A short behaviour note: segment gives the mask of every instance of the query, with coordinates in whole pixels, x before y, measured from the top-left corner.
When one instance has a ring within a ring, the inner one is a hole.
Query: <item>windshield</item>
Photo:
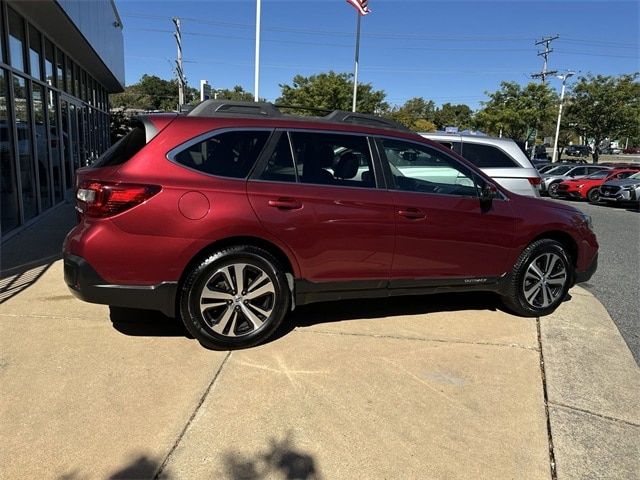
[[[591,174],[584,178],[589,179],[602,179],[607,177],[610,173],[610,172],[606,170],[601,170],[603,171],[598,171]]]

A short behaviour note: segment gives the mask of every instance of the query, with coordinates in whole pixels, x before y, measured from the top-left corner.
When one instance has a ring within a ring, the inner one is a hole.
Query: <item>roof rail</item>
[[[389,128],[398,129],[406,131],[410,131],[408,128],[396,121],[374,115],[364,114],[339,110],[335,110],[324,117],[327,120],[336,122],[357,124],[362,125],[366,125],[381,128]]]
[[[325,108],[305,107],[286,105],[276,105],[266,102],[259,102],[224,100],[211,100],[203,101],[191,109],[186,115],[192,117],[230,116],[257,117],[282,117],[285,115],[277,108],[296,109],[327,112]],[[410,131],[407,127],[393,120],[373,115],[357,113],[339,110],[335,110],[322,117],[302,117],[314,121],[320,119],[327,121],[364,125],[380,128],[389,128]]]
[[[221,100],[206,100],[200,103],[192,109],[186,116],[201,117],[215,116],[226,114],[236,116],[240,115],[242,116],[277,117],[281,117],[282,113],[272,104],[267,102],[253,102],[243,101]]]

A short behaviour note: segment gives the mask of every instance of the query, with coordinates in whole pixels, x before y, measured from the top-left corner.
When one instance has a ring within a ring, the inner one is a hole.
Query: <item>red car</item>
[[[559,184],[556,193],[558,197],[586,200],[594,203],[599,201],[600,196],[599,187],[608,181],[612,180],[625,178],[639,171],[640,167],[635,168],[628,168],[598,171],[582,178],[565,180]]]
[[[623,149],[623,153],[626,154],[640,154],[640,147],[630,147]]]
[[[570,286],[589,279],[597,267],[598,246],[589,217],[573,207],[510,193],[461,156],[384,118],[337,111],[323,118],[285,116],[271,104],[207,100],[187,114],[148,116],[91,167],[78,170],[76,196],[80,222],[67,236],[64,245],[64,278],[73,293],[82,300],[116,306],[154,309],[180,317],[191,334],[208,348],[229,349],[254,345],[267,339],[295,306],[320,301],[477,290],[499,293],[510,310],[527,317],[549,314],[563,301]]]

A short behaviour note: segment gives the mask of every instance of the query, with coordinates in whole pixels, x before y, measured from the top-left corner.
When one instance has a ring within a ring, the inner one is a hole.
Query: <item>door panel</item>
[[[316,282],[349,280],[388,279],[390,269],[394,239],[394,208],[390,192],[353,188],[306,185],[253,180],[248,182],[247,190],[251,204],[264,227],[272,234],[283,240],[296,255],[304,278]]]
[[[416,279],[450,279],[476,277],[495,277],[505,272],[508,255],[513,239],[515,225],[508,200],[502,197],[494,199],[491,204],[482,204],[478,194],[487,181],[444,151],[426,145],[390,139],[380,139],[377,143],[383,166],[387,170],[391,183],[392,193],[396,208],[396,245],[392,263],[391,286],[409,286],[409,280],[417,287]]]
[[[424,218],[413,219],[397,214],[397,237],[392,269],[392,278],[401,279],[473,277],[490,277],[502,275],[506,268],[506,261],[513,239],[514,225],[508,201],[494,200],[490,209],[485,211],[481,208],[479,199],[475,198],[405,192],[393,192],[398,210],[416,209],[424,213]]]
[[[262,170],[256,173],[247,185],[248,197],[258,217],[266,229],[286,243],[297,257],[304,279],[314,282],[327,282],[357,280],[388,280],[393,252],[395,225],[393,199],[390,192],[376,189],[373,164],[369,144],[365,136],[296,131],[283,133],[274,140],[272,149],[264,154]]]

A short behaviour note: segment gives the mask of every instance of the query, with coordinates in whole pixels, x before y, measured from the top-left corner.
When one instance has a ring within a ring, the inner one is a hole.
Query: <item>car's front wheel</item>
[[[600,199],[600,195],[599,190],[597,187],[595,187],[588,191],[587,196],[588,201],[592,203],[598,203]]]
[[[546,315],[552,313],[565,298],[572,281],[573,269],[569,255],[563,245],[555,240],[547,239],[541,239],[528,246],[521,254],[512,271],[503,300],[506,306],[516,314],[529,317]]]
[[[194,267],[188,273],[180,291],[180,314],[187,330],[205,347],[215,349],[231,349],[253,346],[266,340],[280,325],[290,306],[289,290],[284,272],[278,261],[268,251],[252,246],[237,246],[217,251]]]

